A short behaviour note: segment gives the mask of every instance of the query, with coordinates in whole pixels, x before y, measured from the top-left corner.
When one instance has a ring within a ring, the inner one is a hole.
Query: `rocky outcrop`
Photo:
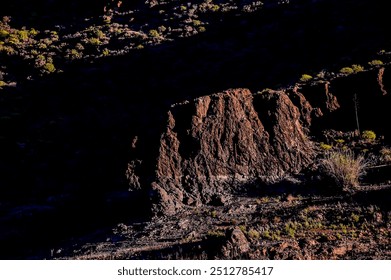
[[[316,150],[309,138],[323,136],[322,132],[333,126],[340,131],[351,131],[355,130],[353,97],[356,93],[360,100],[360,114],[367,117],[359,119],[363,126],[387,136],[387,131],[381,128],[378,120],[384,119],[385,109],[389,103],[389,97],[386,93],[388,84],[384,83],[384,69],[380,68],[345,77],[338,77],[329,81],[317,80],[307,84],[298,84],[294,87],[279,91],[265,90],[254,95],[247,89],[232,89],[219,93],[172,105],[167,114],[165,125],[155,139],[148,141],[154,153],[138,153],[128,165],[128,180],[133,189],[147,189],[152,199],[155,213],[174,214],[185,206],[216,205],[226,204],[235,194],[246,192],[246,188],[257,183],[276,183],[289,174],[298,173],[312,162]],[[377,94],[368,95],[374,88]],[[131,147],[137,149],[133,142]]]
[[[304,131],[300,119],[301,114],[299,110],[292,102],[286,93],[281,91],[268,91],[254,96],[248,89],[232,89],[224,92],[199,98],[189,103],[173,106],[168,114],[167,127],[160,140],[160,147],[156,170],[156,179],[151,185],[157,197],[155,210],[169,214],[173,214],[184,205],[220,204],[245,185],[258,180],[265,182],[275,182],[282,178],[286,173],[296,173],[311,162],[313,155],[313,148]]]

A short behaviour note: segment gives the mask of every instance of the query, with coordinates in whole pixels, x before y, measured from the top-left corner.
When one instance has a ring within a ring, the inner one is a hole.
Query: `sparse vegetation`
[[[354,73],[358,73],[364,71],[364,67],[360,65],[354,64],[353,63],[352,68],[354,72]]]
[[[257,231],[253,229],[250,229],[247,234],[248,234],[248,237],[252,239],[259,239],[260,237],[260,233]]]
[[[353,74],[354,72],[354,70],[350,67],[343,67],[340,71],[340,73],[347,75]]]
[[[321,170],[327,177],[331,178],[336,186],[345,189],[351,189],[359,185],[359,178],[363,175],[366,168],[368,164],[364,157],[360,155],[356,156],[352,151],[347,149],[345,150],[339,150],[326,153],[325,157],[321,163]]]
[[[51,73],[55,72],[56,69],[54,65],[52,64],[54,63],[46,63],[43,67],[43,69],[49,73]]]
[[[374,132],[370,130],[367,130],[363,131],[361,136],[363,137],[361,138],[367,141],[374,141],[376,139],[376,135],[375,132]]]
[[[320,148],[325,151],[331,150],[332,148],[332,146],[328,144],[326,144],[322,142],[320,144]]]
[[[312,76],[307,74],[303,74],[300,79],[301,82],[306,82],[310,81],[313,77]]]
[[[157,30],[153,29],[149,31],[149,36],[154,37],[155,38],[160,36],[159,32]]]
[[[380,66],[384,64],[381,60],[373,60],[368,63],[370,66]]]

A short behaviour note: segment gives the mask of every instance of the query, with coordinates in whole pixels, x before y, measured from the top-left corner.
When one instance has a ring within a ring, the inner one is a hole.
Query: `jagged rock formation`
[[[232,89],[224,92],[199,98],[191,102],[174,106],[168,114],[167,128],[161,137],[159,155],[157,160],[156,179],[152,184],[152,189],[156,192],[158,199],[156,210],[168,214],[172,214],[184,205],[200,205],[206,203],[221,204],[232,194],[242,186],[257,180],[265,182],[275,182],[279,180],[287,173],[296,173],[311,162],[314,153],[312,143],[307,138],[300,120],[300,111],[292,102],[286,93],[281,91],[269,91],[254,96],[248,89]]]
[[[342,125],[353,123],[348,129],[355,130],[354,123],[343,114],[354,106],[351,98],[356,91],[348,86],[368,80],[374,81],[381,92],[378,96],[387,104],[384,94],[386,90],[382,80],[385,72],[384,68],[360,74],[358,77],[347,78],[343,77],[328,81],[317,81],[308,85],[299,85],[279,91],[266,90],[254,95],[248,89],[238,88],[173,105],[167,114],[167,123],[160,137],[159,147],[156,160],[149,160],[149,167],[138,158],[130,162],[127,175],[132,189],[147,188],[152,196],[155,213],[174,214],[186,205],[199,206],[204,204],[217,205],[225,204],[236,193],[245,191],[246,187],[257,182],[274,183],[282,179],[285,175],[298,173],[312,162],[315,154],[314,146],[307,135],[315,129],[310,126],[314,123],[318,131],[339,120]],[[369,102],[363,89],[358,92],[363,102]],[[367,104],[363,103],[362,109],[367,110]]]

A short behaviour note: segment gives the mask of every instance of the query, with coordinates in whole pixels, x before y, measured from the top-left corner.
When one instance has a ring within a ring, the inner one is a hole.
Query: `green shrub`
[[[331,147],[333,146],[323,143],[322,141],[320,144],[320,148],[323,150],[327,151],[333,148]]]
[[[29,31],[27,30],[18,30],[17,33],[19,39],[23,41],[27,41],[29,38]]]
[[[344,68],[340,69],[340,73],[345,74],[347,75],[355,73],[354,72],[354,70],[350,67],[342,67]]]
[[[17,35],[13,34],[10,34],[7,38],[7,42],[12,45],[16,45],[20,44],[20,41]]]
[[[195,26],[199,26],[203,23],[199,20],[193,20],[194,27]]]
[[[37,35],[39,32],[33,28],[29,31],[30,36],[34,36],[33,37]]]
[[[211,6],[211,10],[214,12],[217,12],[220,8],[220,6],[216,4],[215,4]]]
[[[104,32],[98,29],[99,30],[95,30],[94,33],[97,38],[101,39],[105,37],[105,36]]]
[[[81,52],[80,54],[76,49],[71,49],[71,50],[67,52],[69,53],[68,56],[70,59],[80,59],[82,56]]]
[[[97,38],[89,38],[87,41],[88,44],[95,46],[101,45],[102,44],[100,40]]]
[[[354,72],[354,73],[358,73],[364,71],[364,67],[360,65],[354,64],[353,63],[352,68]]]
[[[303,74],[300,79],[301,82],[306,82],[312,79],[313,77],[312,76],[307,74]]]
[[[380,60],[373,60],[368,63],[370,66],[379,66],[385,64]]]
[[[247,226],[241,225],[240,224],[239,229],[244,233],[246,233],[247,232],[246,227]]]
[[[293,238],[295,237],[296,231],[296,226],[292,223],[290,222],[285,224],[285,233],[289,236]]]
[[[154,37],[154,38],[159,37],[159,32],[157,30],[153,29],[149,31],[149,36]]]
[[[366,131],[363,131],[361,136],[362,136],[363,139],[368,141],[372,141],[376,139],[376,135],[373,131],[369,130],[364,130]]]
[[[102,51],[102,55],[104,56],[108,56],[110,54],[110,50],[106,48]]]
[[[216,230],[214,231],[211,230],[207,232],[207,237],[218,238],[225,237],[225,235],[224,231],[218,230]]]
[[[206,30],[207,29],[203,26],[200,26],[198,29],[199,32],[205,32]]]
[[[0,33],[0,38],[7,38],[8,37],[10,33],[6,30],[2,30],[1,28]]]
[[[249,238],[254,239],[255,239],[255,240],[260,238],[260,233],[257,231],[253,229],[250,229],[248,232],[248,234]]]
[[[52,73],[55,72],[56,69],[54,65],[52,64],[54,63],[46,63],[43,67],[43,69],[47,71],[48,73]]]

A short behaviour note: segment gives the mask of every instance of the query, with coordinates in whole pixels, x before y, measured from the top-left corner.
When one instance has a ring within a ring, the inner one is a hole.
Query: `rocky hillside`
[[[388,72],[385,67],[373,67],[373,69],[350,75],[341,74],[329,79],[318,78],[306,83],[298,83],[294,86],[278,91],[266,90],[253,94],[247,89],[233,89],[220,93],[172,105],[167,115],[167,125],[160,137],[160,145],[156,138],[154,146],[159,146],[157,159],[144,160],[141,156],[130,161],[127,173],[131,189],[150,188],[156,201],[155,211],[173,214],[184,205],[199,206],[203,204],[224,205],[232,195],[250,184],[279,182],[287,176],[297,174],[314,162],[317,152],[316,144],[322,140],[321,133],[329,129],[339,129],[343,131],[354,131],[356,123],[354,110],[360,108],[360,122],[363,128],[373,129],[387,139],[391,131],[382,121],[387,118],[387,110],[390,101],[388,93]],[[144,174],[137,171],[149,169],[147,178],[142,178]],[[131,148],[137,150],[137,140]],[[145,162],[152,163],[150,167],[145,167]],[[359,101],[354,104],[355,96]]]
[[[349,76],[343,75],[327,81],[319,79],[277,91],[267,90],[254,94],[246,89],[233,89],[223,92],[172,105],[168,113],[166,129],[160,136],[160,145],[158,157],[154,162],[155,176],[151,184],[139,184],[146,181],[136,175],[144,161],[139,159],[132,161],[127,173],[132,189],[146,188],[153,202],[154,217],[143,223],[121,223],[105,236],[107,241],[61,249],[55,257],[62,259],[284,259],[388,259],[390,255],[389,241],[391,232],[389,200],[390,196],[389,175],[391,158],[380,159],[381,166],[371,165],[360,186],[350,190],[348,194],[333,190],[329,182],[323,178],[319,179],[319,159],[330,149],[352,149],[368,158],[380,156],[389,142],[383,140],[390,132],[386,125],[372,125],[384,134],[379,135],[381,141],[365,140],[356,134],[354,118],[350,115],[355,105],[352,98],[359,96],[361,112],[369,112],[370,120],[361,122],[365,130],[371,122],[380,122],[386,115],[390,104],[388,67],[376,68]],[[330,129],[337,126],[347,132]],[[373,102],[384,104],[373,108]],[[137,149],[136,140],[132,148]]]

